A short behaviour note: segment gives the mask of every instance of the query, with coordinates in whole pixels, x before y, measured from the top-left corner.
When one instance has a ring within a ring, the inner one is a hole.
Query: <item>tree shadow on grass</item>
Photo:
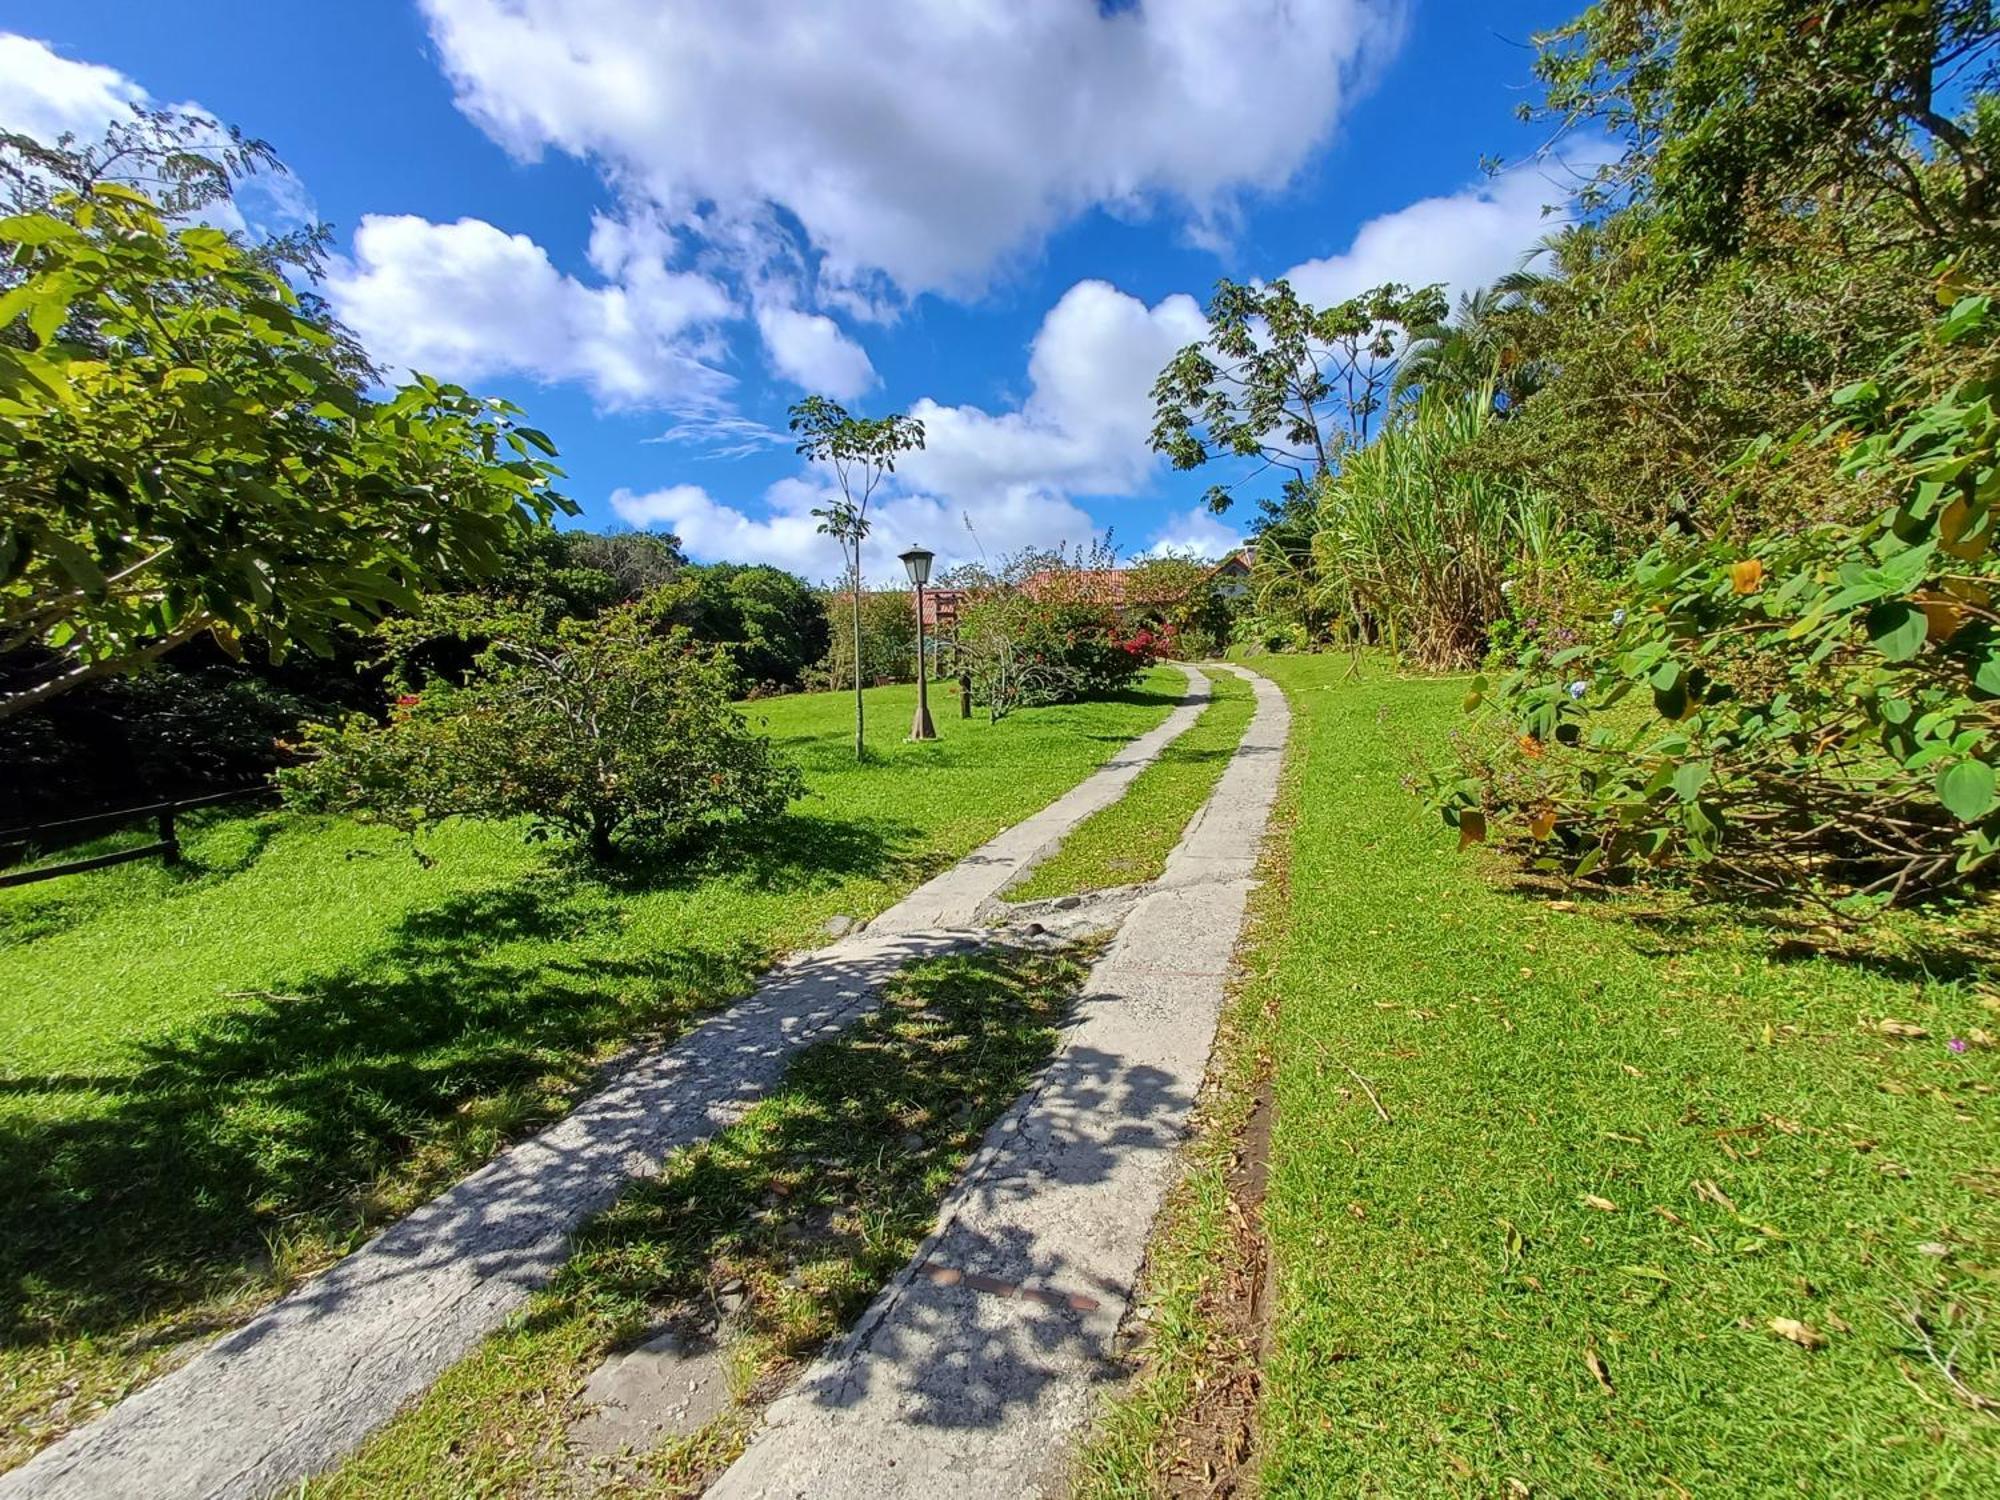
[[[1683,883],[1569,886],[1532,872],[1516,870],[1499,882],[1502,889],[1533,901],[1555,897],[1632,931],[1634,951],[1648,958],[1670,958],[1713,945],[1739,943],[1745,933],[1754,935],[1769,960],[1783,965],[1820,960],[1906,983],[1971,982],[1991,973],[2000,961],[2000,911],[1974,903],[1899,910],[1864,920],[1842,920],[1829,910],[1785,897],[1710,899]]]
[[[630,1039],[671,1035],[711,1003],[745,992],[770,956],[763,942],[724,936],[641,954],[620,948],[620,894],[697,881],[710,863],[656,860],[597,877],[561,868],[412,914],[366,964],[241,996],[242,1006],[197,1028],[145,1044],[136,1076],[11,1078],[0,1096],[0,1342],[57,1344],[84,1334],[120,1336],[165,1317],[200,1319],[219,1297],[255,1287],[284,1245],[344,1247],[458,1177],[510,1139],[560,1114],[591,1082],[606,1050]],[[788,818],[760,845],[737,845],[724,859],[754,881],[785,890],[877,868],[894,855],[885,831]],[[102,1090],[103,1100],[54,1097]]]
[[[888,816],[867,819],[839,818],[807,812],[793,812],[731,831],[727,838],[700,849],[636,846],[624,849],[610,866],[578,870],[581,876],[623,893],[642,893],[690,886],[724,876],[758,891],[798,894],[826,888],[852,877],[882,878],[922,862],[915,857],[924,831],[917,825]]]

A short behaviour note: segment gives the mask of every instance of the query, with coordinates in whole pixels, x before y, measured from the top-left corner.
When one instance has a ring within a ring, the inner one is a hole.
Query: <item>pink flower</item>
[[[1964,1038],[1952,1037],[1947,1044],[1950,1050],[1955,1053],[1964,1053],[1968,1048],[1968,1043]]]

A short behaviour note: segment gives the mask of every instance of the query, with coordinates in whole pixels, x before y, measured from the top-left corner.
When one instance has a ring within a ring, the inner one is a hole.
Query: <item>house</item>
[[[1217,563],[1209,572],[1208,578],[1218,595],[1233,602],[1240,600],[1249,593],[1252,569],[1250,548],[1246,547],[1237,550]]]

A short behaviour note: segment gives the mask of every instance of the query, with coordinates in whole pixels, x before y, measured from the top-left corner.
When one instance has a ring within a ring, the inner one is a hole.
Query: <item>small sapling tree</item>
[[[819,532],[833,536],[841,548],[851,606],[854,637],[855,750],[857,761],[865,758],[861,631],[862,547],[871,527],[867,507],[883,479],[894,472],[897,454],[924,447],[923,423],[903,413],[870,419],[853,416],[839,404],[815,394],[791,407],[789,416],[799,455],[832,468],[840,498],[811,513],[820,518]]]

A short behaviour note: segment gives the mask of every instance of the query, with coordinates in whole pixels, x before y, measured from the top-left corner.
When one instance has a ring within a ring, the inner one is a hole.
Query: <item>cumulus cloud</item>
[[[786,306],[759,306],[755,318],[772,367],[780,376],[803,389],[841,401],[853,400],[877,384],[877,375],[866,352],[843,332],[831,317]]]
[[[215,127],[217,146],[223,143],[223,128],[212,112],[192,101],[162,107],[141,84],[112,67],[64,58],[41,40],[0,32],[0,127],[51,144],[68,134],[84,145],[96,142],[113,122],[131,120],[134,107],[165,108]],[[262,171],[246,175],[235,183],[234,198],[209,205],[198,217],[219,227],[255,237],[282,233],[314,221],[318,214],[301,182],[282,172]]]
[[[977,557],[981,548],[991,557],[1060,541],[1080,544],[1096,532],[1091,517],[1058,492],[1021,484],[967,507],[928,493],[896,493],[870,507],[872,531],[863,551],[864,577],[874,586],[898,586],[906,576],[896,554],[918,540],[938,554],[940,570]],[[610,497],[614,512],[629,525],[675,531],[690,555],[699,560],[764,561],[813,579],[834,580],[843,568],[837,543],[820,532],[811,508],[825,505],[831,496],[808,480],[786,478],[765,491],[762,517],[716,499],[699,485],[681,484],[645,492],[620,489]],[[976,543],[966,524],[968,516],[977,532]]]
[[[148,93],[129,77],[110,67],[64,58],[43,42],[15,34],[0,34],[0,127],[51,143],[66,132],[86,141],[101,134],[111,121],[129,116],[132,105],[148,103]]]
[[[1285,276],[1304,300],[1324,307],[1390,280],[1416,287],[1442,281],[1453,294],[1484,285],[1517,265],[1538,239],[1564,220],[1543,213],[1544,205],[1562,205],[1569,192],[1549,177],[1547,168],[1532,163],[1515,168],[1485,182],[1450,195],[1427,198],[1363,223],[1345,252],[1295,265]]]
[[[1173,352],[1203,332],[1201,309],[1186,295],[1171,296],[1152,307],[1103,281],[1074,284],[1047,314],[1030,348],[1027,396],[1018,408],[1001,411],[921,400],[910,409],[926,426],[926,448],[903,456],[891,485],[873,509],[874,530],[863,557],[868,577],[892,581],[902,575],[894,554],[919,539],[939,553],[941,568],[984,555],[994,559],[1030,545],[1082,544],[1100,529],[1072,496],[1125,493],[1146,485],[1158,466],[1148,447],[1152,380]],[[764,493],[762,517],[689,484],[612,496],[613,509],[629,524],[674,529],[695,557],[763,560],[816,577],[831,577],[839,567],[835,543],[819,533],[812,508],[828,504],[828,493],[812,477],[782,480]],[[1184,516],[1163,531],[1162,540],[1182,550],[1221,553],[1235,533]]]
[[[1219,519],[1204,506],[1197,506],[1174,516],[1158,533],[1148,551],[1149,556],[1180,556],[1207,559],[1220,559],[1239,549],[1245,543],[1242,534]]]
[[[591,239],[590,259],[605,281],[590,284],[559,270],[536,241],[473,218],[442,225],[416,216],[365,216],[356,230],[351,257],[333,266],[326,289],[339,315],[383,364],[465,382],[514,373],[545,381],[577,380],[609,407],[697,408],[720,401],[730,381],[709,362],[708,334],[714,324],[733,315],[730,295],[711,278],[665,265],[667,243],[659,229],[600,218]]]
[[[945,406],[925,398],[911,409],[926,426],[926,450],[909,456],[901,467],[911,483],[961,501],[980,500],[1026,484],[1085,494],[1121,493],[1142,485],[1155,464],[1147,444],[1152,418],[1151,386],[1160,369],[1178,348],[1200,337],[1205,327],[1199,306],[1185,294],[1170,295],[1152,308],[1103,281],[1087,280],[1073,285],[1047,314],[1033,342],[1028,367],[1030,391],[1019,409],[995,414],[971,405]]]
[[[904,291],[976,292],[998,264],[1094,204],[1133,214],[1169,202],[1211,233],[1245,191],[1281,188],[1330,134],[1371,70],[1400,40],[1408,0],[1155,0],[1117,7],[1080,0],[822,0],[807,7],[783,0],[421,0],[461,108],[507,149],[527,159],[550,147],[600,161],[624,190],[680,216],[702,211],[737,220],[783,209],[824,256],[821,272],[836,289],[850,289],[883,272]]]

